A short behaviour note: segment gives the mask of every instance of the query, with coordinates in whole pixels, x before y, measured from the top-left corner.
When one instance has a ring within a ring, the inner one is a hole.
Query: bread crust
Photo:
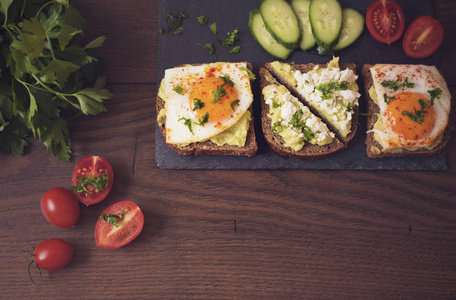
[[[352,119],[350,132],[346,137],[342,136],[338,129],[335,128],[328,119],[320,114],[305,98],[301,96],[297,89],[293,86],[275,70],[272,66],[270,62],[265,64],[265,68],[282,84],[296,97],[307,106],[308,106],[311,111],[327,124],[328,128],[335,133],[338,138],[346,145],[353,139],[356,133],[358,127],[358,123],[354,118]],[[306,64],[297,64],[291,61],[290,65],[302,73],[306,73],[312,70],[317,66],[321,68],[326,68],[328,64],[316,64],[312,63]],[[353,71],[356,76],[356,64],[350,63],[340,63],[339,66],[341,70],[349,69]],[[353,106],[353,116],[357,115],[359,111],[359,106]]]
[[[246,141],[244,146],[238,146],[226,145],[219,146],[209,140],[202,142],[196,142],[182,147],[175,144],[166,143],[172,150],[181,155],[222,155],[245,156],[250,157],[256,155],[258,148],[254,127],[253,102],[249,109],[251,116]],[[165,108],[165,101],[157,95],[156,104],[157,117],[161,110]],[[163,122],[157,124],[164,140],[166,141],[166,117],[164,117]],[[245,62],[249,70],[253,69],[251,63]],[[192,64],[193,66],[202,65],[204,64]]]
[[[285,142],[281,136],[272,130],[271,124],[271,120],[268,116],[269,111],[269,107],[266,103],[262,92],[261,94],[261,119],[262,129],[265,140],[271,149],[281,155],[303,160],[318,160],[335,154],[345,149],[346,147],[339,139],[335,138],[331,144],[321,146],[308,143],[305,143],[304,147],[301,150],[297,151],[289,147],[284,146]],[[273,78],[270,72],[264,68],[260,68],[259,72],[260,82],[260,92],[265,87],[272,84],[280,84],[277,80]]]
[[[383,147],[375,140],[372,130],[378,118],[379,108],[369,94],[369,90],[373,85],[373,78],[370,69],[373,65],[368,64],[364,64],[362,68],[362,73],[365,96],[367,107],[367,136],[365,141],[367,156],[370,158],[395,157],[408,157],[410,156],[427,157],[435,155],[441,152],[445,148],[449,141],[453,130],[454,130],[455,118],[455,103],[452,101],[448,124],[446,130],[444,131],[442,140],[438,146],[431,150],[425,149],[420,149],[415,151],[404,149],[400,152],[393,152],[383,151]],[[374,151],[375,148],[379,149],[380,153]]]

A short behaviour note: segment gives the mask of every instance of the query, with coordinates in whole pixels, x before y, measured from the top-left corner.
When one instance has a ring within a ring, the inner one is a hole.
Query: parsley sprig
[[[27,145],[25,138],[32,135],[43,143],[53,155],[64,161],[69,161],[71,152],[71,142],[69,130],[69,120],[81,115],[95,115],[107,110],[102,102],[114,96],[104,87],[106,82],[104,78],[96,79],[94,75],[99,65],[98,61],[93,50],[103,45],[106,37],[100,36],[83,46],[83,38],[87,25],[80,13],[65,0],[53,1],[21,1],[1,0],[0,6],[0,151],[24,155],[24,150]]]
[[[430,99],[429,101],[425,101],[421,99],[418,100],[419,103],[421,108],[422,109],[418,110],[415,108],[413,113],[408,111],[402,111],[401,115],[405,115],[409,117],[414,121],[418,123],[423,123],[424,121],[425,114],[427,113],[429,108],[434,105],[435,100],[436,98],[437,100],[443,91],[439,88],[435,88],[437,89],[427,91],[430,95]]]
[[[399,79],[395,80],[386,80],[381,83],[381,84],[383,87],[387,87],[395,91],[402,87],[412,88],[416,85],[414,84],[416,83],[408,82],[408,77],[406,77],[404,81],[401,83],[399,83]]]
[[[309,141],[315,138],[315,136],[310,127],[306,125],[302,121],[303,112],[302,109],[298,109],[292,117],[289,122],[289,124],[296,128],[301,128],[303,131],[304,137],[306,141]]]
[[[320,91],[322,94],[322,99],[328,100],[331,99],[334,92],[340,90],[347,90],[348,86],[346,82],[342,81],[332,81],[323,84],[319,84],[319,85],[316,89]]]

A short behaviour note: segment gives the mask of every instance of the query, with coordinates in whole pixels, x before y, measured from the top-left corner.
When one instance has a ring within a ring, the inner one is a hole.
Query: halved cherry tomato
[[[405,18],[402,9],[398,3],[393,0],[375,0],[368,8],[366,14],[366,24],[370,33],[376,40],[389,45],[401,37],[405,28]]]
[[[105,199],[109,193],[113,185],[114,175],[113,170],[109,162],[104,157],[89,155],[78,161],[72,173],[71,188],[77,199],[88,206],[99,202]]]
[[[131,201],[126,200],[115,203],[107,208],[100,217],[96,224],[95,235],[96,246],[104,248],[113,249],[118,248],[127,244],[136,238],[142,230],[144,223],[144,216],[138,205]]]
[[[434,18],[430,16],[421,16],[414,20],[409,26],[406,31],[402,42],[404,51],[405,51],[406,55],[412,58],[423,58],[434,54],[440,46],[443,40],[444,31],[442,24]]]
[[[56,187],[51,189],[45,193],[42,197],[41,202],[41,209],[43,214],[48,221],[52,224],[59,227],[63,228],[74,227],[78,220],[80,215],[80,205],[74,194],[70,191],[66,189],[60,187]]]

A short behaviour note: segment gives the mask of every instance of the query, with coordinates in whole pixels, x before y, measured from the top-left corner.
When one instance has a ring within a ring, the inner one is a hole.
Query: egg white
[[[451,105],[451,97],[446,82],[438,70],[435,66],[417,65],[383,64],[378,64],[370,68],[373,79],[373,83],[377,97],[377,101],[380,111],[380,116],[384,125],[382,130],[373,130],[380,137],[382,146],[385,150],[388,149],[405,147],[406,144],[409,147],[426,147],[432,144],[445,129],[448,123],[449,116]],[[387,114],[384,114],[388,106],[384,99],[384,93],[390,98],[402,92],[412,92],[424,94],[429,98],[429,90],[433,90],[436,88],[442,89],[442,94],[435,101],[433,107],[436,113],[436,123],[430,134],[426,137],[419,140],[413,141],[408,140],[393,131],[387,125]],[[395,80],[399,79],[399,83],[403,82],[408,76],[408,82],[415,83],[414,87],[401,87],[396,91],[380,84],[384,81]]]
[[[253,101],[253,97],[248,72],[239,68],[247,68],[246,63],[211,63],[213,64],[195,65],[188,65],[165,70],[166,107],[166,142],[174,144],[189,144],[195,142],[205,141],[229,128],[237,122],[249,108]],[[190,90],[197,80],[207,77],[210,69],[216,67],[216,71],[211,71],[211,76],[229,76],[234,83],[234,87],[237,91],[240,102],[235,108],[232,115],[223,120],[211,121],[209,115],[209,122],[204,124],[204,126],[197,125],[196,113],[192,111],[189,98]],[[191,120],[192,124],[191,126],[193,134],[189,129],[182,118]],[[177,85],[181,87],[186,91],[180,94],[173,90]]]

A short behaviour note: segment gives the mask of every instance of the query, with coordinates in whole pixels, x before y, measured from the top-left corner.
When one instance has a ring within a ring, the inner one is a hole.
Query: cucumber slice
[[[340,35],[337,43],[332,50],[339,51],[347,47],[357,40],[362,33],[364,29],[364,17],[361,13],[356,10],[352,8],[343,8],[343,16],[342,27]]]
[[[267,29],[278,42],[289,49],[294,49],[298,47],[301,39],[301,33],[298,20],[290,4],[284,0],[263,0],[260,6],[260,10],[262,17]]]
[[[312,0],[309,9],[309,18],[311,25],[313,34],[319,47],[319,51],[321,54],[320,49],[331,51],[329,50],[337,43],[342,26],[342,9],[340,3],[336,0]]]
[[[254,38],[261,46],[265,50],[271,55],[275,57],[286,60],[292,51],[277,42],[269,32],[266,28],[259,9],[255,9],[250,11],[249,18],[249,28]]]
[[[311,0],[292,0],[291,5],[297,17],[300,26],[301,34],[301,41],[299,47],[305,51],[311,48],[316,44],[315,39],[313,35],[311,25],[309,19],[309,9]]]

